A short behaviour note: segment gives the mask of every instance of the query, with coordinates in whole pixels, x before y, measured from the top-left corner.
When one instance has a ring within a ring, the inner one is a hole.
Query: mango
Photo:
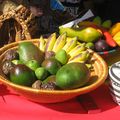
[[[73,89],[84,86],[89,80],[90,76],[90,71],[84,63],[72,62],[74,63],[70,63],[63,66],[59,69],[56,75],[56,85],[62,89],[67,89],[65,90],[69,89]]]
[[[40,64],[41,64],[44,58],[44,56],[43,52],[40,51],[38,47],[31,42],[23,42],[19,44],[18,49],[19,57],[21,62],[25,63],[29,61],[30,60],[35,60]]]
[[[63,28],[62,26],[60,27],[59,28],[59,33],[62,34],[65,32],[66,32],[68,37],[78,37],[79,40],[85,42],[92,42],[96,41],[99,37],[101,37],[102,34],[98,31],[95,29],[91,27],[88,27],[81,30],[80,29],[70,28],[71,27]]]

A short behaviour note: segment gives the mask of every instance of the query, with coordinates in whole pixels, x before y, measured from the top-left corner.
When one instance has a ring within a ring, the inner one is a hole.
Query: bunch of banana
[[[38,46],[41,51],[47,53],[45,52],[54,51],[52,52],[56,53],[60,50],[62,49],[65,50],[69,58],[68,63],[73,62],[85,62],[87,61],[90,54],[87,50],[86,45],[86,43],[80,43],[77,38],[78,37],[69,38],[68,39],[67,34],[66,32],[58,36],[58,38],[56,37],[56,33],[51,34],[48,38],[49,39],[44,39],[43,36],[40,37],[39,42],[39,46]]]
[[[68,62],[68,63],[75,62],[85,63],[88,59],[90,57],[90,53],[87,51],[83,51],[83,52],[78,54],[73,57],[70,58]]]
[[[45,52],[49,51],[53,51],[52,50],[56,41],[56,33],[54,33],[49,36],[47,41],[46,42]]]
[[[77,37],[76,37],[72,39],[68,41],[67,41],[65,45],[62,49],[64,49],[67,53],[74,48],[77,44]]]
[[[109,31],[113,38],[120,47],[120,22],[119,22],[115,24],[114,24]]]
[[[39,42],[40,40],[38,47],[39,45],[39,49],[43,52],[45,51],[45,48],[46,42],[43,37],[44,36],[41,36]]]
[[[78,45],[75,47],[69,52],[68,53],[68,54],[70,57],[71,58],[77,55],[86,50],[86,46],[84,42],[82,45]]]
[[[64,33],[58,37],[54,44],[54,46],[52,50],[53,51],[56,53],[57,52],[61,49],[63,48],[66,43],[67,34],[65,33]]]

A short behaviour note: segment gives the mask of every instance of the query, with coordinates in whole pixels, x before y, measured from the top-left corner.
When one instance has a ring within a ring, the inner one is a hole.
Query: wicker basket
[[[100,86],[100,85],[104,83],[105,79],[107,78],[108,72],[108,68],[105,62],[97,53],[93,52],[92,60],[93,59],[96,61],[92,62],[93,66],[93,71],[91,71],[91,76],[89,81],[87,85],[83,87],[77,89],[69,90],[51,90],[53,91],[47,90],[43,90],[35,89],[28,87],[18,85],[13,83],[6,79],[0,68],[0,82],[1,82],[10,88],[11,88],[19,93],[17,94],[19,94],[32,101],[42,103],[51,103],[62,102],[70,99],[82,94],[84,94],[94,90]],[[2,60],[5,52],[10,49],[14,49],[18,46],[19,42],[26,42],[24,41],[20,41],[18,42],[12,43],[5,46],[0,49],[0,64]],[[38,40],[32,40],[30,41],[37,45],[38,44]],[[89,51],[91,51],[90,49]]]
[[[4,13],[0,15],[0,37],[1,35],[0,42],[0,47],[1,47],[5,44],[6,44],[17,41],[26,40],[24,39],[28,40],[34,38],[34,36],[36,32],[38,27],[36,21],[35,16],[31,13],[30,9],[22,5],[18,5],[18,6],[13,9],[12,9],[7,12],[2,12]]]

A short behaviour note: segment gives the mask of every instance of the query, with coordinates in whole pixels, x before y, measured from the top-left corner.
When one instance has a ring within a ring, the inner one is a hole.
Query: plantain
[[[67,42],[63,48],[67,53],[74,48],[77,44],[77,37],[76,37],[72,39]]]
[[[42,35],[39,40],[39,45],[38,46],[41,51],[44,52],[45,50],[46,41],[44,39]]]
[[[86,45],[84,42],[82,45],[78,45],[75,47],[69,52],[68,53],[69,56],[72,57],[76,56],[77,55],[86,50],[85,44]]]
[[[91,54],[87,51],[85,51],[69,59],[68,63],[75,62],[85,63],[88,59],[90,55]]]
[[[52,50],[53,51],[56,53],[57,52],[61,49],[62,49],[65,44],[66,44],[66,40],[67,36],[66,32],[62,34],[57,38],[57,39]]]
[[[56,40],[56,33],[51,34],[48,38],[48,39],[46,43],[45,52],[50,51],[52,51],[54,45]]]

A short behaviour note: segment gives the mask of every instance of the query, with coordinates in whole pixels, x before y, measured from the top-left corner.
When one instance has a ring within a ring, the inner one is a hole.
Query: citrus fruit
[[[90,42],[88,42],[87,44],[86,42],[86,47],[92,49],[94,49],[94,43]]]
[[[86,65],[83,63],[79,63],[75,62],[77,63],[70,63],[63,66],[59,69],[56,75],[56,85],[61,88],[64,89],[72,89],[80,87],[84,85],[88,82],[90,76],[90,72]]]
[[[62,65],[66,64],[68,60],[68,56],[65,50],[63,49],[60,50],[56,53],[55,57]]]
[[[48,76],[48,72],[44,67],[40,67],[35,70],[35,74],[37,78],[37,79],[42,80],[43,80]]]
[[[38,61],[34,60],[30,60],[26,62],[26,66],[27,66],[31,69],[35,71],[40,65],[39,65]]]

